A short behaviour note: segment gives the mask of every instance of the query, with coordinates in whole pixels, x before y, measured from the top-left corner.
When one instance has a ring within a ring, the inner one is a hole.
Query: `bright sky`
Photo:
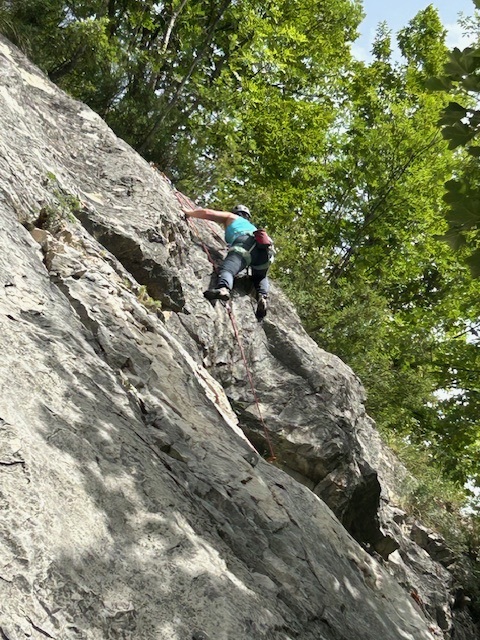
[[[361,37],[352,45],[352,50],[356,57],[367,60],[378,22],[386,21],[393,35],[408,24],[418,11],[425,9],[429,4],[433,4],[438,10],[443,24],[448,31],[447,44],[450,48],[457,46],[462,49],[469,44],[462,35],[462,30],[457,23],[458,13],[463,12],[466,16],[473,15],[475,7],[472,0],[363,0],[363,7],[366,17],[360,26]]]

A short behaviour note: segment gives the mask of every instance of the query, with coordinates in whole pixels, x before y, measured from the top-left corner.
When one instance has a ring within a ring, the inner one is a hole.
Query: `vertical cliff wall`
[[[422,586],[421,570],[406,562],[407,525],[393,518],[385,473],[388,457],[372,455],[370,443],[382,449],[371,421],[365,413],[362,386],[352,371],[334,356],[323,351],[306,335],[291,305],[274,286],[269,315],[261,325],[256,322],[247,283],[239,281],[233,304],[234,315],[278,462],[266,463],[265,436],[230,319],[222,304],[211,305],[201,296],[213,272],[202,243],[216,256],[223,250],[221,239],[204,222],[188,227],[169,183],[114,134],[94,112],[60,92],[7,41],[0,39],[0,323],[1,327],[0,410],[0,637],[15,640],[22,638],[216,639],[329,640],[371,638],[425,640],[451,634],[450,574],[417,545],[408,549],[436,572],[435,585]],[[470,633],[467,619],[456,633]],[[423,591],[420,599],[411,598],[412,589]]]

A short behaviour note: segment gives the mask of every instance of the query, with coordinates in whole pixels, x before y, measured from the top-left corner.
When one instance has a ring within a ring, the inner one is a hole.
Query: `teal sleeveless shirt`
[[[243,217],[240,216],[225,228],[225,240],[228,245],[232,245],[236,239],[240,236],[245,234],[252,233],[257,229],[254,225]]]

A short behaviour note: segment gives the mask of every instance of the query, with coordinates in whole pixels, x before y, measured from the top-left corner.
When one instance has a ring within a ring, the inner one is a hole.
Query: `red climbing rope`
[[[269,462],[274,462],[276,458],[268,431],[267,427],[262,414],[258,397],[255,388],[252,375],[249,368],[248,363],[234,314],[230,303],[226,303],[226,308],[231,321],[235,336],[237,340],[240,350],[255,403],[259,417],[270,452]]]
[[[270,456],[267,460],[270,462],[275,462],[276,458],[267,427],[261,411],[259,400],[256,392],[252,375],[248,363],[233,310],[229,301],[223,306],[225,306],[233,328],[234,334],[238,344],[247,375],[259,418],[262,425],[266,441],[268,445]],[[218,272],[218,268],[210,253],[208,248],[201,238],[196,226],[191,218],[187,218],[188,222],[197,238],[198,238],[207,257],[216,272]],[[192,201],[179,191],[175,190],[175,194],[180,203],[193,209],[196,208]],[[208,221],[206,221],[211,229],[215,231],[215,235],[218,239],[219,236]]]

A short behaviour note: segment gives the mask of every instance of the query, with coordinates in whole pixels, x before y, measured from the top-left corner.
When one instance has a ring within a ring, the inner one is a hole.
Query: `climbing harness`
[[[253,378],[249,366],[232,306],[230,301],[222,302],[226,309],[231,322],[235,337],[239,347],[256,408],[259,418],[269,450],[270,455],[267,459],[268,462],[273,462],[277,460],[267,427],[261,411],[260,404],[255,388]],[[198,239],[209,261],[212,265],[215,271],[218,272],[218,268],[210,253],[209,249],[203,241],[195,224],[191,218],[187,218],[189,224],[194,234]],[[193,209],[195,208],[194,203],[182,193],[175,189],[174,193],[181,205],[187,206]],[[214,233],[218,239],[218,233]],[[210,223],[207,219],[205,222]],[[207,225],[212,228],[211,224]]]

